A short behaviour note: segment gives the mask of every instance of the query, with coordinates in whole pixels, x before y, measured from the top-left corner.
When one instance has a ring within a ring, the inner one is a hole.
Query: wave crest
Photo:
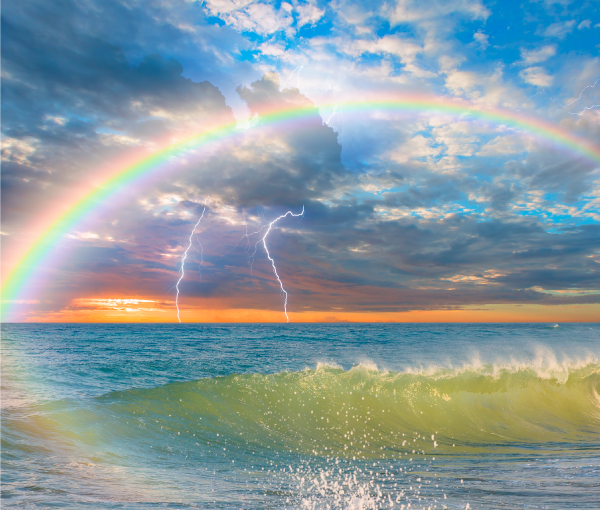
[[[546,371],[541,376],[535,366],[484,367],[464,367],[459,370],[440,370],[431,375],[421,373],[380,371],[370,366],[360,365],[349,370],[323,365],[316,369],[272,374],[234,375],[109,394],[97,399],[104,415],[109,414],[123,423],[143,419],[144,427],[192,431],[195,439],[209,444],[218,437],[229,437],[255,449],[267,448],[313,454],[347,456],[414,455],[432,455],[471,451],[481,448],[516,446],[532,443],[550,443],[597,442],[600,438],[600,364],[589,363],[569,367],[557,377]]]

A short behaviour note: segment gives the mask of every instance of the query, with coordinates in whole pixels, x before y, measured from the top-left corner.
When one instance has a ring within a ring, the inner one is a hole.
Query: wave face
[[[385,372],[361,365],[348,371],[323,365],[317,369],[273,374],[234,375],[166,385],[151,389],[135,389],[112,393],[95,399],[95,405],[85,411],[86,418],[75,412],[69,415],[79,423],[62,424],[71,431],[88,430],[88,420],[98,422],[110,415],[110,426],[100,428],[111,432],[103,439],[111,443],[120,432],[127,437],[141,426],[149,436],[183,432],[204,444],[227,439],[232,446],[326,456],[351,457],[390,457],[407,454],[435,455],[524,446],[531,443],[555,445],[592,442],[600,440],[600,365],[593,363],[568,370],[568,374],[539,374],[531,368],[495,369],[491,366],[476,370],[440,371],[431,375]]]

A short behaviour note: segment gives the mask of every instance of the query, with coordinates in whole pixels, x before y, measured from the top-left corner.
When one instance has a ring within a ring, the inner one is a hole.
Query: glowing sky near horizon
[[[9,320],[147,320],[178,321],[174,300],[182,255],[208,194],[212,198],[200,228],[204,261],[190,249],[181,288],[181,320],[285,320],[279,287],[266,254],[258,250],[250,272],[247,246],[235,244],[248,228],[257,229],[289,210],[305,207],[304,217],[287,221],[269,234],[269,248],[289,297],[290,320],[398,320],[408,317],[435,320],[521,320],[532,319],[595,320],[600,316],[600,169],[597,162],[503,123],[492,124],[442,112],[336,111],[336,103],[418,93],[468,103],[484,109],[522,112],[600,147],[600,20],[592,4],[565,0],[507,4],[469,0],[453,2],[267,2],[211,0],[205,2],[31,1],[5,6],[2,13],[2,277],[42,230],[41,221],[73,198],[73,189],[100,184],[100,169],[136,154],[150,154],[160,146],[215,125],[250,119],[241,137],[177,157],[151,179],[141,180],[103,203],[65,234],[20,295]],[[251,129],[268,109],[329,104],[294,127]]]

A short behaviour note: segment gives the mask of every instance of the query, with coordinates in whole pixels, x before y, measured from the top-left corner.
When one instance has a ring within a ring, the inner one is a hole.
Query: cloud
[[[4,138],[2,141],[2,160],[5,164],[13,162],[21,166],[28,166],[32,164],[30,157],[35,153],[38,148],[39,143],[38,140],[30,137],[25,137],[20,139],[16,138]]]
[[[546,5],[547,7],[551,7],[557,4],[562,6],[565,7],[572,3],[574,1],[572,0],[542,0]]]
[[[420,134],[415,136],[407,143],[397,148],[390,153],[389,157],[394,161],[401,163],[405,163],[411,160],[422,158],[429,158],[437,156],[442,152],[442,147],[434,147],[435,142],[432,138],[427,138]]]
[[[572,32],[573,28],[575,27],[576,21],[574,20],[569,20],[567,21],[554,23],[549,25],[541,32],[538,29],[538,33],[542,33],[546,37],[551,37],[555,38],[562,39]]]
[[[583,21],[576,27],[580,30],[591,27],[591,20],[587,19]]]
[[[418,55],[424,51],[423,47],[416,43],[415,39],[404,38],[392,35],[388,35],[378,39],[357,39],[352,42],[344,41],[339,41],[338,44],[340,51],[353,56],[358,57],[364,54],[374,54],[398,57],[405,66],[404,70],[420,78],[428,78],[436,76],[436,74],[421,68],[415,63]]]
[[[507,155],[523,153],[531,148],[531,144],[529,140],[521,135],[498,136],[485,144],[478,153],[478,155],[483,156],[502,157]]]
[[[147,16],[156,6],[148,3],[146,10],[130,9],[120,12],[120,4],[108,0],[98,9],[88,12],[86,5],[63,0],[50,6],[40,1],[32,11],[17,3],[2,10],[2,33],[12,42],[3,50],[2,105],[3,158],[2,173],[2,208],[4,229],[11,232],[21,232],[24,221],[36,214],[41,218],[44,210],[56,208],[69,192],[88,181],[90,175],[123,155],[124,151],[150,151],[159,144],[206,129],[209,125],[232,122],[233,114],[220,90],[207,81],[194,81],[181,75],[184,67],[178,60],[157,54],[142,55],[135,63],[129,60],[123,48],[111,43],[103,31],[106,11],[115,14],[111,36],[118,36],[123,25],[132,24],[138,16],[139,30],[128,35],[133,41],[148,29],[159,42],[167,29],[173,42],[182,43],[190,36],[170,26],[147,24]],[[219,58],[196,47],[195,56],[210,69]],[[199,26],[193,37],[203,35]],[[171,18],[180,13],[170,11]]]
[[[297,23],[298,27],[302,27],[306,25],[314,25],[323,17],[325,13],[325,9],[321,9],[313,2],[301,3],[297,1],[294,4],[294,8],[298,15]]]
[[[260,44],[259,48],[262,54],[266,56],[279,57],[284,56],[286,52],[285,45],[280,42],[273,42],[275,43],[268,42]]]
[[[535,86],[542,87],[547,87],[551,85],[553,81],[552,76],[548,75],[546,71],[541,67],[530,67],[519,72],[519,76],[527,83]]]
[[[489,36],[480,31],[477,31],[473,36],[474,41],[484,50],[489,46]]]
[[[424,49],[412,40],[395,36],[385,36],[376,40],[357,40],[349,50],[357,54],[367,53],[386,54],[398,56],[403,62],[411,62]]]
[[[70,310],[110,311],[122,311],[130,313],[155,311],[166,312],[165,308],[172,308],[172,302],[159,302],[155,300],[131,298],[77,298],[72,301],[68,308]],[[156,308],[157,304],[161,307]]]
[[[244,0],[240,1],[208,0],[205,4],[211,15],[220,17],[229,25],[235,29],[242,32],[254,32],[261,35],[266,35],[290,29],[294,21],[292,14],[291,16],[292,7],[290,3],[282,2],[278,10],[268,3],[249,1]]]
[[[277,204],[301,205],[305,200],[315,199],[353,179],[352,174],[341,165],[341,149],[334,131],[323,123],[322,119],[311,101],[294,88],[280,91],[279,75],[268,72],[263,78],[252,83],[248,87],[240,86],[237,91],[253,113],[258,114],[258,126],[263,112],[281,108],[304,107],[314,114],[303,121],[303,127],[282,132],[277,127],[260,129],[249,133],[243,142],[231,150],[214,155],[207,164],[218,169],[218,173],[199,172],[194,179],[197,186],[225,194],[238,204],[246,206]]]
[[[320,8],[313,2],[300,2],[296,0],[292,4],[282,1],[278,9],[273,6],[271,2],[265,2],[250,0],[208,0],[203,3],[210,15],[221,18],[224,22],[241,32],[252,32],[264,36],[283,32],[289,37],[293,36],[297,30],[293,26],[300,28],[306,25],[314,25],[324,16],[325,10]]]
[[[533,50],[529,50],[521,49],[521,59],[520,64],[528,66],[539,63],[544,62],[550,58],[556,55],[557,47],[556,45],[547,45],[540,48]]]
[[[455,2],[441,2],[436,0],[425,2],[417,2],[413,0],[397,0],[396,4],[392,8],[389,18],[392,24],[421,22],[428,19],[439,18],[452,14],[459,13],[470,19],[477,20],[486,20],[492,12],[484,6],[480,1],[474,0],[462,0]]]
[[[468,71],[452,68],[447,68],[442,72],[446,75],[445,82],[445,87],[454,95],[467,98],[473,102],[485,106],[501,106],[507,108],[512,108],[518,104],[518,98],[522,93],[509,81],[505,79],[503,66],[499,66],[494,69],[487,72]],[[452,59],[443,63],[446,67],[457,60]]]

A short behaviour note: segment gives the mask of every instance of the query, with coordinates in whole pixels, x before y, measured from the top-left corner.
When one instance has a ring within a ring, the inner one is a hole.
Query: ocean
[[[600,324],[305,324],[299,325],[163,324],[2,324],[2,507],[7,508],[53,508],[138,509],[175,508],[226,509],[593,509],[600,507]]]

